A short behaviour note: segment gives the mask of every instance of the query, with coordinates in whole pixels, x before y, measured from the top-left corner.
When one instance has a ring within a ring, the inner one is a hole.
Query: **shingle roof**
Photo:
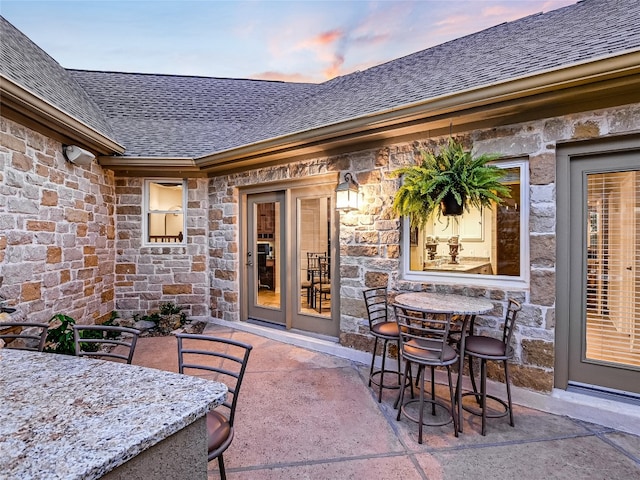
[[[201,156],[264,140],[337,123],[440,96],[491,84],[621,52],[640,49],[640,2],[636,0],[584,0],[577,4],[503,24],[359,72],[339,77],[319,85],[262,81],[69,70],[67,79],[57,64],[36,47],[14,42],[11,47],[23,53],[22,62],[39,61],[47,71],[55,72],[58,83],[71,82],[61,91],[47,84],[45,74],[36,75],[40,66],[22,65],[13,58],[9,69],[18,71],[17,78],[26,81],[28,86],[53,97],[51,102],[67,109],[74,107],[80,116],[98,128],[108,128],[90,101],[76,89],[80,84],[109,120],[116,139],[127,148],[126,156]]]
[[[580,3],[543,14],[537,14],[512,22],[502,24],[368,69],[328,81],[312,96],[295,103],[278,108],[270,113],[278,122],[266,121],[254,122],[233,138],[239,145],[298,131],[328,125],[447,94],[490,84],[624,51],[640,49],[640,0],[587,0]]]
[[[65,69],[5,19],[0,16],[0,73],[70,115],[81,121],[110,138],[114,138],[113,130],[104,113],[87,93],[73,79]]]
[[[217,150],[255,117],[270,111],[277,105],[287,105],[304,97],[319,87],[314,84],[291,83],[253,80],[103,72],[68,70],[73,78],[86,89],[111,120],[117,139],[127,147],[126,155],[141,156],[160,156],[195,157],[205,155]]]

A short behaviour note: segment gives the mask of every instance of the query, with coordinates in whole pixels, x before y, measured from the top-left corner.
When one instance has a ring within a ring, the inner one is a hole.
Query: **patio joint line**
[[[341,463],[350,461],[369,460],[379,458],[410,457],[412,454],[405,451],[400,452],[392,452],[372,454],[358,455],[350,457],[335,457],[322,459],[298,461],[258,465],[243,467],[236,467],[230,468],[225,466],[226,472],[241,472],[280,468],[298,467],[303,466]],[[209,471],[217,471],[215,468]]]
[[[600,432],[595,434],[600,440],[606,443],[612,447],[620,453],[626,456],[636,464],[640,466],[640,459],[619,445],[609,439],[605,435],[605,433],[612,433],[610,432]]]
[[[409,453],[413,454],[426,453],[439,453],[456,451],[498,447],[548,442],[590,437],[598,437],[598,434],[589,432],[591,433],[566,435],[554,437],[531,439],[512,440],[501,442],[494,442],[475,444],[451,446],[452,447],[435,447],[418,450],[412,449]]]

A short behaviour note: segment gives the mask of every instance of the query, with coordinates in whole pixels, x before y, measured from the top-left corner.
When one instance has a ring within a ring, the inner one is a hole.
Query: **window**
[[[145,243],[185,243],[185,226],[186,182],[182,180],[145,180],[145,187]]]
[[[503,204],[490,208],[465,210],[460,217],[449,217],[433,215],[424,228],[410,228],[408,221],[404,222],[403,251],[410,253],[403,257],[406,280],[429,281],[445,283],[459,282],[465,277],[483,285],[496,285],[517,282],[525,283],[528,279],[528,164],[525,160],[495,163],[508,171],[502,181],[511,187],[511,198],[505,198]]]

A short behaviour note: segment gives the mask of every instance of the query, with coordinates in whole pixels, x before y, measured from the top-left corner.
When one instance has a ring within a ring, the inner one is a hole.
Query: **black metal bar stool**
[[[399,330],[400,344],[400,354],[405,363],[405,368],[402,381],[405,382],[411,371],[411,364],[416,364],[418,368],[417,378],[419,382],[420,390],[419,399],[414,399],[404,402],[404,389],[401,389],[398,401],[399,405],[397,420],[404,414],[409,419],[418,423],[418,443],[422,444],[423,426],[441,426],[453,422],[455,436],[458,437],[458,419],[451,370],[451,366],[459,361],[458,352],[448,344],[448,338],[451,318],[451,314],[441,314],[445,318],[427,317],[424,312],[395,304],[395,315]],[[435,367],[447,367],[450,407],[436,397],[435,392]],[[435,420],[426,424],[424,416],[425,404],[431,404],[431,416],[436,416],[437,407],[444,409],[448,414],[446,420]],[[431,398],[425,400],[425,370],[427,366],[431,370]],[[415,402],[419,403],[419,412],[417,418],[410,414],[407,407]]]
[[[502,334],[502,339],[473,334],[474,327],[472,319],[469,329],[470,334],[465,337],[462,348],[469,361],[469,373],[474,391],[465,393],[460,397],[475,396],[478,408],[460,403],[461,408],[472,414],[482,416],[482,435],[486,435],[486,418],[498,418],[509,415],[510,425],[514,426],[508,361],[514,357],[514,351],[510,344],[514,330],[517,314],[521,309],[521,305],[513,299],[509,299]],[[507,395],[507,402],[486,392],[486,361],[499,361],[503,362]],[[473,358],[478,358],[480,362],[480,389],[478,392],[473,366]],[[503,410],[493,413],[488,413],[487,399],[491,399],[503,406]],[[460,422],[460,430],[462,433],[462,422]]]
[[[383,388],[390,389],[399,389],[401,384],[402,373],[401,375],[399,352],[400,348],[399,340],[400,340],[398,327],[396,321],[389,321],[388,316],[387,287],[379,287],[363,291],[364,298],[368,314],[370,331],[375,340],[372,354],[372,358],[369,377],[369,387],[373,384],[378,386],[378,402],[381,403],[382,392]],[[388,353],[389,342],[395,343],[398,349],[398,364],[397,371],[386,370],[386,360]],[[383,341],[381,369],[374,370],[374,366],[378,340]],[[396,376],[397,381],[394,383],[384,383],[385,374]]]

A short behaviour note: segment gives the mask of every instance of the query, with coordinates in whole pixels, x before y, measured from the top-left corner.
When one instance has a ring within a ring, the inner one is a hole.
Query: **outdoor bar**
[[[224,401],[228,388],[221,383],[159,370],[101,360],[4,348],[0,350],[0,403],[5,407],[0,410],[0,478],[19,478],[75,479],[89,480],[100,478],[160,478],[205,479],[207,475],[207,439],[204,414]]]

